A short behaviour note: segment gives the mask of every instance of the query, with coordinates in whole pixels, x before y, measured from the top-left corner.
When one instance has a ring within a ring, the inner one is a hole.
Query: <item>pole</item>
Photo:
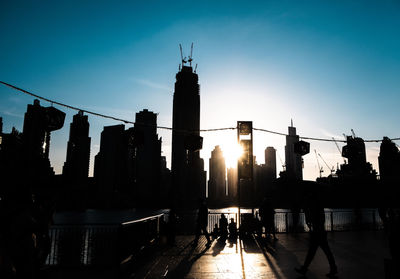
[[[238,157],[237,166],[237,180],[238,198],[238,219],[237,224],[238,222],[238,228],[240,228],[240,209],[240,182],[239,165],[239,159]],[[240,144],[240,140],[239,121],[237,124],[237,140],[238,144]]]

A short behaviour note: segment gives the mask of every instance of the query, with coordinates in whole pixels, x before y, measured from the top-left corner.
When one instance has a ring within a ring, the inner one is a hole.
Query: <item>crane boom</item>
[[[320,157],[327,167],[331,172],[332,174],[334,171],[334,167],[330,168],[326,161],[324,159],[319,152],[318,155]]]
[[[339,146],[335,138],[333,136],[332,139],[334,142],[340,154],[343,159],[343,160],[345,164],[345,161],[342,154],[342,151],[341,151]]]
[[[279,153],[280,152],[276,152],[278,153],[278,156],[280,160],[283,170],[284,172],[285,170],[285,163],[284,165],[281,157]]]
[[[191,50],[190,55],[188,59],[189,64],[190,62],[190,68],[192,66],[192,62],[193,60],[192,56],[193,52],[193,41],[191,45]]]
[[[315,154],[317,162],[319,173],[320,177],[322,177],[323,168],[320,166],[316,150],[314,149]]]
[[[186,57],[184,59],[183,54],[183,52],[181,44],[179,44],[181,57],[182,63],[182,65],[183,67],[186,62],[187,64]]]

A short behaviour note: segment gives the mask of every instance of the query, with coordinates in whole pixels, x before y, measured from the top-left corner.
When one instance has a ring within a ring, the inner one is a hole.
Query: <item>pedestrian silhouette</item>
[[[220,234],[221,238],[222,238],[226,239],[228,235],[228,221],[224,214],[221,214],[221,218],[219,220],[219,224]]]
[[[219,238],[218,237],[220,234],[219,227],[218,229],[218,224],[216,224],[215,223],[214,228],[212,232],[212,235],[213,239]]]
[[[270,237],[272,233],[272,235],[274,240],[277,240],[276,236],[275,227],[275,211],[272,205],[272,203],[270,199],[264,198],[264,199],[261,206],[259,210],[259,212],[261,219],[262,226],[266,227],[265,228],[265,231],[266,237]]]
[[[169,245],[173,245],[175,244],[176,228],[177,220],[177,216],[176,211],[174,207],[172,207],[169,213],[169,218],[167,226],[167,242]]]
[[[291,230],[293,233],[297,233],[298,231],[300,216],[300,208],[297,204],[293,204],[292,208],[291,206],[292,220],[292,226]]]
[[[210,237],[207,230],[208,222],[208,209],[204,201],[200,199],[200,205],[198,211],[197,221],[196,228],[196,232],[195,241],[194,239],[193,245],[197,245],[200,235],[203,232],[207,240],[207,245],[210,245],[211,243]]]
[[[299,268],[295,268],[296,272],[305,275],[317,251],[318,247],[321,247],[327,258],[330,266],[330,270],[328,274],[325,274],[329,277],[335,277],[337,273],[337,268],[334,257],[332,253],[328,244],[327,235],[325,228],[325,215],[324,208],[320,204],[316,193],[313,193],[307,197],[304,212],[305,212],[306,222],[310,230],[309,247],[303,266]]]
[[[229,238],[232,239],[236,239],[237,237],[238,232],[237,231],[237,227],[236,223],[235,223],[233,218],[230,219],[231,222],[230,222],[228,227],[229,231]]]

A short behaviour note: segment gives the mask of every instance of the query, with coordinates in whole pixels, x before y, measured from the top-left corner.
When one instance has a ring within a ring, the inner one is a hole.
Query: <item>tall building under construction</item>
[[[200,138],[200,90],[198,80],[198,76],[191,66],[191,57],[189,57],[190,66],[185,66],[186,61],[182,59],[182,66],[176,76],[175,89],[173,97],[173,120],[171,168],[172,176],[172,190],[173,200],[178,208],[190,208],[197,207],[199,199],[205,199],[206,179],[206,174],[204,170],[204,163],[199,154],[199,148],[193,148],[193,139]]]

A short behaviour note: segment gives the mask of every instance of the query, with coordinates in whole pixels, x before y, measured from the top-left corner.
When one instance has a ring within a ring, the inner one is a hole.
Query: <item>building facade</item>
[[[69,140],[67,146],[67,150],[66,161],[63,167],[63,176],[69,180],[78,181],[83,181],[88,177],[90,157],[90,147],[91,139],[89,136],[89,124],[87,115],[83,115],[82,110],[73,116],[73,120],[70,126]]]
[[[193,70],[192,66],[183,66],[176,75],[175,89],[173,97],[173,122],[171,163],[172,181],[172,193],[174,206],[181,208],[190,208],[197,207],[199,203],[199,199],[205,199],[206,185],[206,174],[204,170],[204,162],[200,157],[199,150],[193,149],[189,147],[191,138],[200,137],[200,87],[198,81],[198,76]]]
[[[286,137],[285,155],[286,175],[288,179],[302,180],[303,178],[302,167],[303,166],[302,162],[302,158],[300,154],[295,153],[295,144],[299,141],[299,137],[296,133],[296,129],[293,125],[292,121],[290,127],[288,127],[288,134]]]
[[[142,140],[135,147],[135,184],[134,197],[136,205],[142,207],[157,207],[160,202],[160,195],[161,187],[160,189],[161,157],[161,138],[158,138],[157,131],[157,114],[145,109],[137,113],[134,127],[136,135],[140,136]]]
[[[227,197],[226,190],[226,169],[225,160],[221,149],[219,146],[215,146],[214,150],[211,153],[211,157],[209,160],[209,170],[208,193],[208,205],[216,207],[222,207],[226,202]]]
[[[99,204],[105,207],[129,207],[133,205],[134,173],[134,146],[131,140],[133,137],[133,127],[125,131],[125,126],[121,124],[122,125],[106,126],[101,133],[100,146],[99,152],[95,157],[94,176],[97,189],[96,193]]]
[[[265,167],[267,171],[268,175],[271,179],[276,179],[277,175],[276,160],[276,151],[274,147],[267,147],[265,150]]]

